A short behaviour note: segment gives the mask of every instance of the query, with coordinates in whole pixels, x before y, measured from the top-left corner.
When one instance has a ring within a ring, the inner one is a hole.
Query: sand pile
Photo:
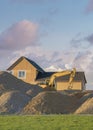
[[[60,93],[55,91],[49,91],[51,92],[47,91],[49,92],[44,92],[40,93],[35,97],[26,105],[22,112],[22,114],[72,114],[70,113],[79,114],[93,114],[93,91],[88,91],[72,93],[73,94],[65,92]]]
[[[18,79],[12,75],[6,72],[0,72],[0,94],[2,94],[4,92],[14,90],[20,91],[21,93],[25,93],[30,96],[32,97],[37,95],[38,93],[42,91],[42,88],[36,85],[32,85],[24,82],[22,80]]]
[[[22,114],[64,114],[71,113],[74,107],[75,103],[75,97],[73,101],[73,96],[72,96],[65,94],[60,93],[55,91],[47,91],[45,92],[39,93],[37,96],[32,99],[33,100],[29,102],[27,106],[23,109]]]
[[[17,91],[10,91],[12,92],[7,92],[1,95],[3,96],[0,96],[0,114],[8,114],[19,113],[23,107],[27,104],[30,99],[29,97],[24,94],[21,93]]]
[[[0,113],[7,114],[19,113],[21,111],[22,114],[67,114],[71,113],[80,114],[93,114],[93,91],[88,91],[73,93],[75,92],[69,92],[65,91],[61,92],[53,91],[48,91],[42,92],[43,90],[41,87],[34,85],[29,84],[22,81],[23,80],[18,79],[12,75],[6,72],[0,72]]]
[[[0,72],[0,113],[19,113],[20,110],[21,112],[21,110],[28,102],[30,100],[40,92],[44,91],[43,90],[42,88],[36,85],[32,85],[24,82],[22,80],[18,79],[12,75],[6,72]]]
[[[93,92],[88,92],[90,93],[87,93],[79,99],[77,103],[78,107],[75,112],[75,114],[93,114]]]

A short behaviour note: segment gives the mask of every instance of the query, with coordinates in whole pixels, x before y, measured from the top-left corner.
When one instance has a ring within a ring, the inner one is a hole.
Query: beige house
[[[36,79],[38,74],[40,73],[44,73],[44,70],[40,67],[33,61],[25,57],[22,57],[18,59],[15,63],[10,66],[7,70],[8,71],[16,77],[23,80],[24,81],[31,84],[36,84]]]
[[[20,79],[24,81],[25,82],[32,84],[38,84],[42,86],[43,87],[47,86],[45,84],[46,79],[49,79],[52,74],[56,72],[46,72],[38,65],[33,61],[25,57],[22,57],[18,59],[15,63],[10,66],[7,70],[8,71],[15,76]],[[74,78],[72,90],[83,90],[87,88],[85,87],[87,82],[86,79],[84,72],[76,72],[76,74]],[[56,78],[55,82],[56,84],[56,90],[67,90],[68,88],[68,83],[70,75],[66,75],[68,76],[63,76]]]

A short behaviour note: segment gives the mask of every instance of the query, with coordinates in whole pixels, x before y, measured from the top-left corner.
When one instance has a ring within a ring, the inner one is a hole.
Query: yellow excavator
[[[50,79],[46,81],[47,88],[49,88],[53,89],[54,87],[54,90],[56,86],[55,81],[56,78],[61,76],[65,76],[70,74],[70,76],[68,84],[68,89],[71,89],[73,87],[72,84],[74,78],[76,73],[76,68],[73,68],[73,70],[67,70],[55,73],[51,75]]]

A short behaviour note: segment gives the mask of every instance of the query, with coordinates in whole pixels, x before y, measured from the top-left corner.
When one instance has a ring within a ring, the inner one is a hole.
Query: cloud
[[[85,40],[89,42],[90,45],[93,45],[93,34],[90,35],[86,37],[85,36]]]
[[[93,0],[88,0],[88,4],[85,10],[86,13],[89,13],[93,11]]]
[[[82,32],[79,36],[78,34],[73,38],[71,39],[70,43],[71,47],[72,47],[76,49],[87,49],[93,46],[93,34],[88,34],[87,36],[82,34]]]
[[[39,45],[38,40],[39,38],[38,25],[29,21],[25,20],[23,21],[21,21],[12,25],[12,26],[0,34],[0,50],[18,50],[24,48],[28,46],[37,46]]]
[[[91,62],[89,64],[87,68],[88,71],[93,73],[93,55],[91,58]]]
[[[72,63],[68,64],[70,63],[66,64],[65,63],[65,68],[68,69],[72,69],[73,67]]]
[[[87,84],[87,89],[93,90],[93,72],[89,71],[91,72],[86,72],[85,74],[86,76],[87,82],[88,86]]]
[[[10,62],[9,56],[11,55],[11,52],[7,50],[8,51],[4,51],[0,50],[0,71],[3,70],[4,70],[9,66]]]
[[[90,64],[92,59],[91,59],[93,55],[91,52],[92,51],[81,51],[80,53],[79,51],[73,61],[73,66],[80,70],[86,71],[89,69],[87,69],[89,65]]]
[[[16,59],[22,56],[25,56],[33,60],[37,63],[43,68],[48,71],[49,69],[54,70],[53,68],[54,66],[55,70],[60,68],[60,70],[67,69],[77,68],[77,72],[79,70],[87,71],[91,71],[91,69],[89,69],[93,67],[88,67],[88,66],[92,66],[93,54],[91,51],[81,51],[77,52],[75,51],[73,52],[72,50],[70,51],[65,50],[65,52],[59,52],[59,51],[57,52],[45,50],[44,50],[41,45],[41,47],[28,47],[22,50],[17,51],[13,53],[14,57],[14,59],[12,56],[12,63],[11,61],[10,66],[14,61]],[[52,65],[52,69],[51,67]]]
[[[31,47],[27,47],[24,49],[19,50],[14,52],[13,55],[18,58],[22,56],[24,56],[28,57],[33,60],[40,64],[43,68],[46,68],[52,65],[56,65],[55,66],[59,65],[59,67],[63,67],[63,64],[62,57],[60,57],[60,54],[61,53],[52,51],[44,50],[42,46],[38,47],[40,46],[33,46]]]
[[[54,65],[50,66],[46,68],[45,67],[45,71],[50,72],[56,72],[64,70],[63,69],[57,66],[52,66]]]
[[[83,41],[82,34],[80,31],[79,33],[77,33],[75,37],[71,39],[70,43],[71,45],[71,47],[78,48],[81,46],[81,42]]]

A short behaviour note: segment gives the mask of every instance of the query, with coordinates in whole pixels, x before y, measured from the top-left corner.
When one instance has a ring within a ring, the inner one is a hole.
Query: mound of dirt
[[[71,113],[74,107],[76,99],[75,101],[75,97],[73,100],[73,96],[72,96],[65,94],[60,93],[55,91],[45,91],[47,92],[42,92],[40,93],[29,102],[27,106],[23,109],[22,114],[62,114]]]
[[[21,80],[6,72],[0,72],[0,94],[3,94],[4,92],[14,90],[22,92],[20,93],[25,93],[30,96],[32,97],[37,95],[37,94],[42,91],[44,90],[40,87],[36,85],[32,85],[24,82]]]
[[[77,97],[79,99],[86,95],[87,94],[93,93],[93,91],[91,90],[86,90],[82,91],[79,91],[71,94]]]
[[[42,88],[36,85],[32,85],[24,82],[22,80],[18,79],[12,75],[6,72],[0,72],[0,113],[5,114],[19,113],[26,114],[67,114],[71,113],[80,114],[93,114],[93,91],[76,92],[76,93],[71,91],[71,92],[64,91],[60,92],[54,91],[49,91],[50,89],[43,92],[42,93],[43,89]]]
[[[23,107],[27,104],[30,99],[29,97],[24,94],[21,93],[17,91],[10,91],[12,92],[7,92],[1,95],[0,98],[0,114],[8,114],[19,113]]]
[[[92,93],[88,93],[83,96],[83,98],[82,96],[78,102],[78,106],[79,106],[77,110],[76,108],[75,114],[93,114],[93,92]]]
[[[13,113],[19,113],[20,110],[21,112],[21,110],[28,102],[30,100],[40,92],[44,91],[43,90],[42,88],[36,85],[32,85],[24,82],[22,80],[18,79],[12,75],[6,72],[0,72],[0,96],[1,94],[0,99],[0,113],[10,114]]]

